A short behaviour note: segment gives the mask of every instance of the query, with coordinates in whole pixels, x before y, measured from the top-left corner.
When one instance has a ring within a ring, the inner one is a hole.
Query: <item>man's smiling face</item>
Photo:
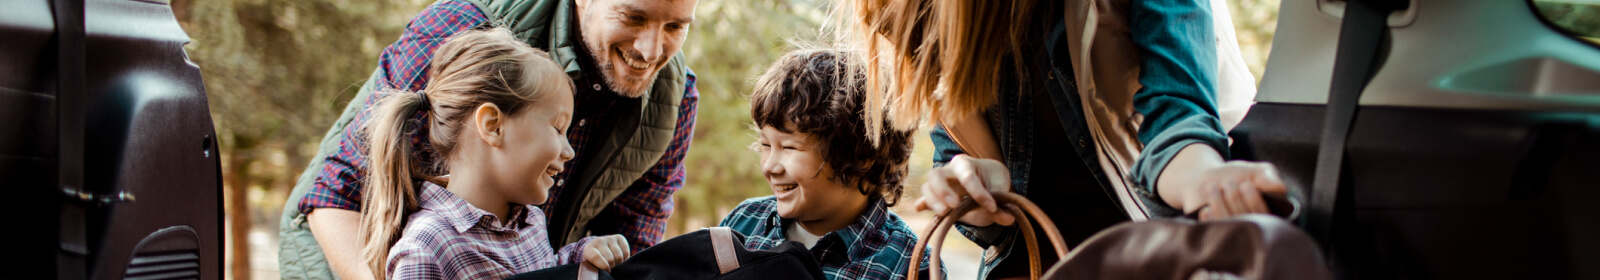
[[[606,83],[607,87],[625,97],[639,97],[647,90],[660,70],[673,55],[679,51],[687,36],[689,25],[693,20],[696,0],[576,0],[579,26],[584,44]]]

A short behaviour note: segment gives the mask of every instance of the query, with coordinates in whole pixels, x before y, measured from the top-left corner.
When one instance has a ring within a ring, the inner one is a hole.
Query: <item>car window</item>
[[[1544,19],[1546,23],[1550,24],[1557,29],[1565,31],[1566,34],[1577,37],[1592,44],[1600,44],[1600,0],[1531,0],[1532,4],[1537,14]]]

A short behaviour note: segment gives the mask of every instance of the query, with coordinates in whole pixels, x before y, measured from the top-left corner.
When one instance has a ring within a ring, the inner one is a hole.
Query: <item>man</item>
[[[365,145],[357,134],[367,117],[363,110],[379,97],[368,95],[378,87],[420,91],[429,82],[426,73],[433,50],[454,33],[489,26],[505,27],[531,46],[549,51],[578,86],[569,140],[577,155],[557,177],[549,202],[541,207],[549,218],[552,245],[557,247],[588,235],[623,234],[635,252],[659,242],[673,208],[672,194],[682,186],[684,171],[681,164],[691,141],[698,96],[694,77],[679,52],[694,16],[695,0],[442,0],[426,8],[409,24],[400,39],[382,52],[377,71],[323,141],[322,150],[301,178],[285,210],[280,264],[284,278],[329,278],[329,271],[343,279],[373,279],[367,268],[362,267],[358,234]],[[418,156],[421,166],[430,166],[437,160],[426,154]],[[420,131],[413,138],[414,143],[427,143]]]

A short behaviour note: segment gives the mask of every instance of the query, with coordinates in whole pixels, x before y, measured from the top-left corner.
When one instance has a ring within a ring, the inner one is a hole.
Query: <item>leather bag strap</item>
[[[980,113],[968,118],[938,123],[965,153],[972,157],[1005,161],[988,124]]]
[[[1318,239],[1321,246],[1333,253],[1332,241],[1334,231],[1335,209],[1340,191],[1340,180],[1346,148],[1346,144],[1357,110],[1362,92],[1369,82],[1378,65],[1379,52],[1382,47],[1389,12],[1406,8],[1408,1],[1360,0],[1350,0],[1345,7],[1324,119],[1324,128],[1321,136],[1307,220],[1309,229]]]
[[[722,275],[741,267],[734,246],[736,246],[731,229],[726,227],[713,227],[708,230],[711,238],[711,242],[713,246],[713,250],[719,271]]]
[[[1022,228],[1030,263],[1031,279],[1037,280],[1042,273],[1037,242],[1034,236],[1030,219],[1038,223],[1052,243],[1059,259],[1066,259],[1068,249],[1055,224],[1035,204],[1018,194],[1007,192],[991,192],[999,205],[1018,219],[1017,226]],[[943,241],[957,219],[966,213],[977,208],[977,203],[968,197],[961,204],[938,215],[921,236],[928,236],[919,240],[913,249],[906,279],[918,279],[920,264],[925,247],[928,251],[930,279],[941,280],[943,275],[938,273],[940,269],[940,257]]]

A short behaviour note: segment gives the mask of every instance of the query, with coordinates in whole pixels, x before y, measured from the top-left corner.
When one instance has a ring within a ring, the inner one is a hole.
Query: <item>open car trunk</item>
[[[1334,173],[1335,189],[1320,192],[1337,195],[1327,212],[1307,211],[1301,223],[1323,243],[1336,274],[1343,279],[1600,279],[1600,214],[1600,70],[1600,49],[1547,26],[1526,0],[1400,0],[1405,8],[1388,14],[1367,84],[1360,90],[1341,156],[1342,172]],[[1271,54],[1255,104],[1241,123],[1230,132],[1234,158],[1274,162],[1295,197],[1315,203],[1320,149],[1324,142],[1330,87],[1334,82],[1345,0],[1284,0]]]
[[[0,206],[9,228],[0,248],[6,256],[0,264],[0,279],[220,279],[220,169],[216,138],[199,69],[187,59],[182,46],[189,41],[165,0],[8,0],[0,10],[0,177],[8,198]]]

